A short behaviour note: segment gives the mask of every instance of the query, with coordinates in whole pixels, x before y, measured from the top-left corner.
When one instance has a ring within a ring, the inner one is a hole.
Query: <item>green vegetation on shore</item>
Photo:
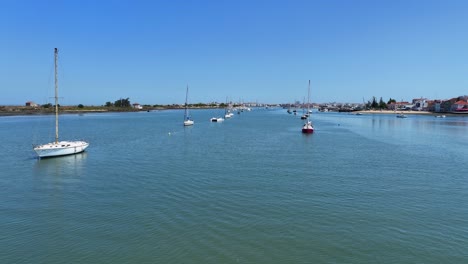
[[[130,102],[129,98],[115,100],[115,103],[107,102],[101,106],[88,106],[81,104],[70,106],[66,106],[58,105],[60,113],[75,113],[98,112],[132,112],[156,110],[175,109],[182,109],[186,106],[182,104],[175,104],[161,105],[157,104],[151,105],[141,105],[141,108],[134,107]],[[31,106],[0,106],[0,116],[17,115],[51,114],[55,113],[55,105],[48,103],[43,105]],[[207,104],[203,103],[196,103],[194,104],[188,104],[189,108],[205,109],[216,108],[223,108],[227,105],[223,103],[218,104],[214,103]]]

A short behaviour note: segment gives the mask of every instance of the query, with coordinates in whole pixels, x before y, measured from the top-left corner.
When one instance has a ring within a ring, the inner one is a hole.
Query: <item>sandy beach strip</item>
[[[372,114],[395,114],[420,115],[441,115],[444,113],[437,113],[425,111],[402,111],[384,110],[365,110],[361,111],[356,111],[352,113]]]

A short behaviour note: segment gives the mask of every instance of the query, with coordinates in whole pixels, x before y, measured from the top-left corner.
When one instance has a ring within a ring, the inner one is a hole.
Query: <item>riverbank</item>
[[[367,114],[371,115],[380,114],[391,114],[395,115],[399,114],[410,115],[422,115],[435,116],[433,117],[440,116],[455,116],[468,117],[468,113],[438,113],[426,111],[395,111],[397,112],[390,110],[366,110],[362,111],[356,111],[351,113],[355,114],[359,113],[364,115]]]
[[[58,109],[60,114],[74,114],[97,113],[126,112],[143,112],[163,110],[184,109],[180,107],[174,107],[170,106],[166,107],[144,107],[143,109],[127,108],[116,107],[94,106],[86,106],[82,108],[79,108],[75,106],[62,106]],[[39,107],[15,106],[0,106],[0,116],[11,116],[34,115],[49,115],[55,113],[55,109],[52,107],[47,108]],[[193,107],[189,109],[215,109],[220,107]]]
[[[468,116],[468,114],[464,113],[440,113],[425,111],[403,111],[383,110],[365,110],[361,111],[356,111],[351,113],[357,114],[355,113],[366,114],[392,114],[396,115],[396,114],[413,115],[420,115],[439,116],[443,115],[448,116]]]
[[[49,108],[38,108],[40,107],[35,108],[31,107],[15,106],[0,106],[0,116],[8,116],[31,115],[45,115],[54,114],[55,110],[53,107]],[[60,114],[65,114],[88,113],[93,113],[116,112],[132,112],[136,110],[127,110],[121,109],[120,111],[117,109],[103,109],[98,107],[96,108],[92,108],[86,107],[88,108],[64,107],[60,107]]]
[[[384,110],[365,110],[361,111],[356,111],[352,113],[372,114],[398,114],[402,113],[406,115],[439,115],[442,113],[437,113],[425,111],[402,111]]]

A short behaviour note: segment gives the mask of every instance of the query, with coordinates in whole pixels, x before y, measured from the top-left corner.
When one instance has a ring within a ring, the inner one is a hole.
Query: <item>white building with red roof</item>
[[[455,112],[467,112],[468,114],[468,103],[467,101],[459,100],[452,105],[451,110]]]

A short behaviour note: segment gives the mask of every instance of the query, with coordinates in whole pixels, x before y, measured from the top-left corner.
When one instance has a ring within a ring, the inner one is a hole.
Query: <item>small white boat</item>
[[[440,116],[436,116],[436,118],[445,118],[447,116],[443,115],[438,115]]]
[[[192,126],[194,123],[194,121],[189,119],[184,121],[184,126]]]
[[[396,116],[398,118],[407,118],[407,116],[401,113]]]
[[[234,114],[230,112],[227,112],[225,115],[225,119],[228,119],[234,116]]]
[[[209,120],[212,122],[223,122],[224,120],[224,119],[220,117],[218,118],[214,117]]]
[[[58,80],[57,76],[58,56],[58,50],[59,49],[55,48],[54,56],[55,74],[55,133],[55,142],[34,146],[33,149],[35,151],[39,158],[54,157],[74,154],[82,152],[89,146],[89,143],[84,141],[59,141],[59,135],[58,102]]]

